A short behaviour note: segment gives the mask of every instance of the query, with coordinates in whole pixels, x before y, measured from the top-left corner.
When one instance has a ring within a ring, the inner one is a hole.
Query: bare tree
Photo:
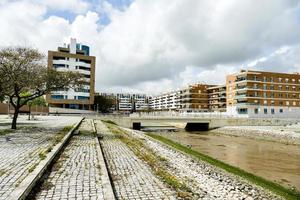
[[[21,107],[31,101],[54,90],[65,89],[71,87],[80,87],[82,78],[78,73],[66,72],[58,72],[52,69],[48,69],[45,60],[45,56],[37,50],[30,48],[17,47],[15,48],[5,48],[0,50],[0,93],[8,98],[15,111],[14,114],[11,128],[16,129],[18,115]]]

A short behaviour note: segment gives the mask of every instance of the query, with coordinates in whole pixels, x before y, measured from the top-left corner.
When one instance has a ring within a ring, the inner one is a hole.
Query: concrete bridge
[[[225,126],[254,126],[283,125],[293,123],[297,120],[287,119],[265,119],[233,118],[219,118],[197,117],[175,116],[145,116],[139,117],[135,116],[133,117],[119,117],[109,118],[113,121],[122,126],[135,129],[139,129],[143,127],[149,127],[153,126],[158,127],[162,127],[166,126],[170,127],[185,128],[186,130],[195,131],[208,130],[217,128]]]

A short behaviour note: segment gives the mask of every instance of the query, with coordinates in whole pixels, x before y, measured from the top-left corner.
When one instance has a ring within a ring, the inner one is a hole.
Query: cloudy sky
[[[300,0],[154,0],[0,0],[0,47],[21,45],[38,48],[45,53],[49,50],[54,50],[59,46],[69,41],[69,37],[75,37],[78,41],[91,47],[91,54],[97,57],[96,84],[96,90],[102,92],[139,92],[151,94],[155,94],[181,87],[188,84],[199,82],[218,84],[224,83],[226,74],[233,73],[241,69],[251,69],[284,72],[293,72],[300,71]]]

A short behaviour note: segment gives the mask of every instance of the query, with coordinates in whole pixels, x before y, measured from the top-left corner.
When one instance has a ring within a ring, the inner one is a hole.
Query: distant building
[[[116,98],[116,104],[114,107],[115,111],[126,112],[134,112],[145,111],[149,109],[149,98],[147,95],[143,94],[139,94],[121,93],[102,93],[99,95],[113,97],[115,100]]]
[[[93,110],[92,106],[94,102],[94,96],[95,74],[95,57],[89,55],[90,51],[88,46],[76,43],[76,39],[71,39],[70,44],[64,47],[58,47],[58,51],[48,51],[48,67],[62,72],[67,71],[80,72],[84,77],[85,83],[82,89],[76,90],[73,89],[52,91],[50,95],[49,93],[46,98],[50,108],[61,110],[60,108],[76,109],[83,110]]]
[[[173,91],[175,92],[171,92],[156,96],[150,98],[149,103],[150,101],[150,107],[154,110],[162,110],[160,111],[167,110],[179,110],[180,106],[179,101],[179,91]]]
[[[251,117],[300,117],[300,77],[299,73],[292,74],[246,70],[241,70],[239,73],[228,75],[226,79],[227,101],[227,113],[231,115]]]
[[[150,99],[150,105],[152,109],[159,111],[164,111],[171,110],[183,112],[204,112],[219,111],[221,112],[226,111],[226,86],[218,86],[203,84],[194,84],[188,86],[185,88],[175,91],[155,96]]]

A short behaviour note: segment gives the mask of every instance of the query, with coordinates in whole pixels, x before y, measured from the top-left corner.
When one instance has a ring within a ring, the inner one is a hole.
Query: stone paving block
[[[131,200],[136,199],[148,199],[153,197],[154,194],[155,199],[176,199],[176,193],[169,188],[152,172],[150,167],[143,161],[138,158],[128,147],[111,133],[105,125],[101,121],[97,121],[96,125],[99,134],[100,132],[103,137],[101,143],[104,153],[104,155],[108,163],[108,167],[110,171],[115,188],[116,198],[119,199],[127,199]],[[151,194],[148,193],[151,189]]]

